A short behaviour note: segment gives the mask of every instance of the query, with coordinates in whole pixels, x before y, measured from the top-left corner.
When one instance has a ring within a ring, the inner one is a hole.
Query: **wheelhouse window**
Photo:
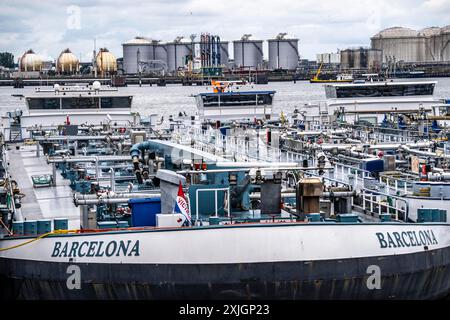
[[[423,84],[404,84],[372,86],[353,86],[331,87],[326,87],[326,94],[327,98],[347,98],[370,97],[383,97],[406,96],[412,96],[433,95],[434,89],[434,83],[425,83]]]
[[[219,96],[217,95],[205,95],[207,96],[202,96],[203,104],[204,107],[218,106],[219,100]]]
[[[101,100],[101,108],[131,108],[132,98],[130,97],[102,97]]]
[[[256,95],[221,95],[220,98],[220,105],[223,106],[235,106],[252,105],[256,105]]]
[[[97,97],[71,97],[69,98],[63,98],[62,101],[62,108],[65,109],[95,109],[99,108],[99,98]]]
[[[60,107],[60,100],[57,98],[36,98],[30,99],[31,98],[27,99],[29,109],[34,110],[52,110],[59,109]]]
[[[215,95],[208,95],[202,96],[203,104],[204,107],[216,107],[220,105],[224,107],[231,106],[246,106],[267,105],[271,105],[273,100],[273,94],[261,93],[263,94],[238,94],[230,95],[226,94],[222,95],[221,94]]]

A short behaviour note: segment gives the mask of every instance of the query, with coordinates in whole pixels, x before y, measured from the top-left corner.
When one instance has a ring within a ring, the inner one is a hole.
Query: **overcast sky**
[[[370,37],[382,29],[394,26],[402,26],[418,29],[430,26],[444,26],[450,24],[450,0],[254,0],[149,0],[145,1],[131,0],[85,0],[77,1],[55,0],[51,1],[25,0],[0,0],[0,51],[11,51],[17,59],[25,50],[31,48],[45,59],[55,59],[63,49],[69,48],[84,61],[91,60],[95,37],[98,47],[107,47],[117,58],[122,56],[122,43],[138,35],[164,41],[171,41],[177,36],[189,37],[192,33],[198,34],[205,32],[218,35],[224,40],[237,40],[245,33],[253,34],[254,38],[265,40],[273,37],[282,32],[287,32],[289,36],[299,38],[299,50],[301,57],[314,60],[316,53],[331,52],[353,46],[370,46]],[[267,43],[265,43],[265,54],[267,59]]]

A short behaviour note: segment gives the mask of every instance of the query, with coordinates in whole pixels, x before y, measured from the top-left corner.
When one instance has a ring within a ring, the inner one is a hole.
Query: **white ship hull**
[[[290,224],[257,224],[175,229],[154,229],[150,230],[52,236],[15,249],[0,252],[0,270],[9,292],[20,298],[115,298],[112,292],[129,293],[121,298],[227,298],[231,296],[237,298],[330,299],[417,299],[443,297],[450,291],[450,224],[410,224],[388,223],[366,224]],[[69,276],[66,269],[73,264],[81,269],[81,290],[69,290],[65,285]],[[379,269],[381,280],[381,289],[371,289],[367,282],[374,267]],[[24,239],[0,240],[0,247],[4,248],[23,243]],[[96,293],[93,284],[102,289]],[[331,286],[335,286],[335,292],[330,292]],[[18,287],[18,282],[27,284]]]

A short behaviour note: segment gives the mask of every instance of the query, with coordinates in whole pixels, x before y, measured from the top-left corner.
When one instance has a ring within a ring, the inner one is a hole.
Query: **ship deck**
[[[69,185],[70,181],[63,178],[58,170],[56,172],[56,186],[51,186],[33,187],[32,175],[52,174],[52,165],[48,164],[41,148],[40,157],[36,156],[36,145],[30,145],[16,144],[10,146],[6,154],[9,165],[9,171],[12,180],[17,182],[21,193],[26,195],[22,199],[21,204],[21,208],[16,211],[16,220],[31,220],[61,218],[66,218],[69,220],[68,225],[69,229],[79,229],[79,209],[73,203],[72,190]]]

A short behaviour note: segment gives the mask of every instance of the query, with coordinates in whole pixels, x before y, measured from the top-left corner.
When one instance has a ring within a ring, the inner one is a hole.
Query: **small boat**
[[[253,90],[253,86],[243,81],[212,81],[213,92],[201,93],[195,96],[196,100],[199,117],[201,121],[245,120],[261,120],[259,119],[269,120],[273,117],[272,112],[272,107],[274,96],[277,91],[269,90]]]
[[[323,121],[327,117],[343,119],[349,123],[364,121],[374,124],[381,123],[386,114],[395,113],[417,113],[422,110],[425,112],[431,112],[433,106],[440,104],[438,99],[434,98],[434,92],[437,81],[389,81],[384,82],[378,81],[379,82],[328,84],[324,85],[326,100],[324,104],[310,105],[306,105],[302,108],[308,120]]]
[[[80,85],[62,86],[55,84],[53,88],[47,89],[37,88],[34,93],[24,97],[26,104],[26,110],[17,109],[9,112],[1,118],[1,122],[3,130],[3,135],[11,141],[15,140],[19,141],[30,137],[31,128],[44,130],[46,129],[55,128],[63,123],[67,125],[99,125],[109,123],[121,124],[140,123],[139,115],[131,112],[132,100],[133,96],[126,94],[119,93],[117,88],[101,86],[99,82],[95,81],[92,85]]]
[[[349,74],[338,74],[336,78],[337,79],[319,79],[315,77],[312,79],[310,79],[310,83],[351,83],[355,80],[353,80],[353,76]]]
[[[352,83],[354,79],[352,75],[350,74],[338,74],[336,78],[337,79],[320,79],[319,76],[321,72],[323,64],[322,62],[315,76],[311,79],[310,78],[310,83]]]

